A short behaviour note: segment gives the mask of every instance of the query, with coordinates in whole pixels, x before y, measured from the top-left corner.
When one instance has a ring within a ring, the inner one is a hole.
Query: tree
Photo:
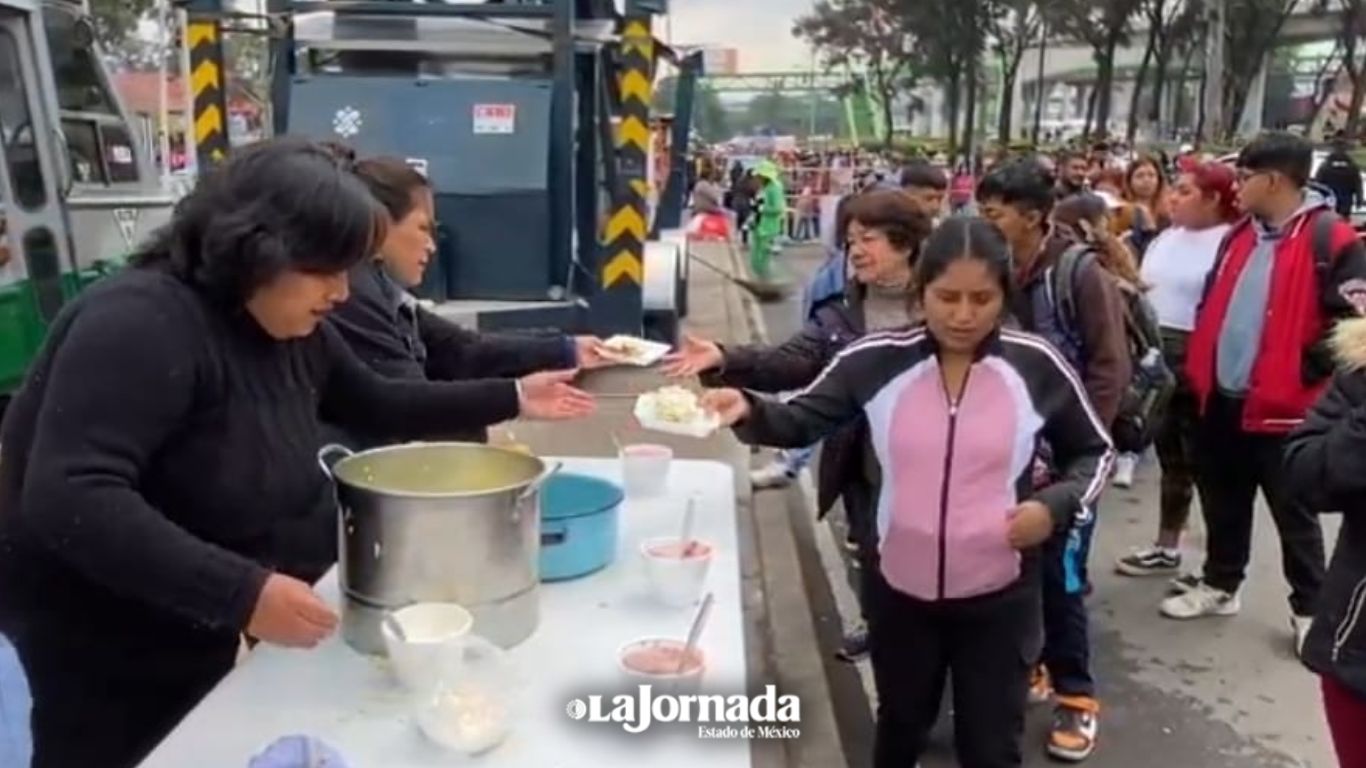
[[[139,21],[155,7],[155,0],[90,0],[90,9],[97,40],[102,50],[121,62],[129,58],[129,54],[140,55],[145,44],[135,34]]]
[[[1366,63],[1359,54],[1363,51],[1362,39],[1366,34],[1366,4],[1360,0],[1314,0],[1313,12],[1317,14],[1329,14],[1333,5],[1337,5],[1338,31],[1334,52],[1341,54],[1342,66],[1351,84],[1351,94],[1346,121],[1343,129],[1348,136],[1355,137],[1358,130],[1363,101],[1366,96]]]
[[[951,157],[962,151],[970,151],[972,133],[975,122],[976,93],[978,86],[978,63],[985,44],[985,37],[982,27],[985,22],[984,0],[900,0],[900,10],[907,39],[913,41],[919,62],[925,74],[941,85],[945,93],[945,109],[949,130],[948,151]],[[961,144],[957,133],[960,115],[966,111]]]
[[[861,70],[866,73],[868,84],[878,96],[884,135],[889,145],[892,135],[893,105],[897,92],[907,81],[911,73],[914,50],[906,35],[898,13],[896,0],[818,0],[808,15],[798,18],[792,30],[794,35],[805,40],[816,50],[826,71],[845,70]]]
[[[1159,135],[1165,135],[1163,107],[1173,62],[1179,52],[1191,46],[1200,38],[1202,31],[1202,22],[1199,3],[1188,0],[1146,0],[1143,11],[1149,26],[1149,43],[1152,53],[1152,68],[1153,82],[1149,100],[1148,122],[1159,126]],[[1137,94],[1146,83],[1146,73],[1135,85],[1134,107],[1138,106]],[[1178,82],[1178,89],[1184,82],[1184,74]]]
[[[1040,6],[1048,0],[990,0],[987,10],[987,28],[992,41],[991,46],[1000,63],[1002,74],[1000,109],[998,119],[998,141],[1003,145],[1008,144],[1011,138],[1015,88],[1022,59],[1026,49],[1037,43],[1042,24],[1043,15]]]
[[[1227,9],[1225,40],[1225,64],[1223,82],[1215,85],[1222,88],[1222,106],[1224,125],[1218,127],[1218,134],[1223,136],[1231,135],[1237,126],[1245,107],[1254,81],[1260,74],[1270,52],[1275,48],[1282,29],[1287,21],[1300,6],[1302,0],[1225,0]]]
[[[1131,20],[1139,9],[1142,0],[1057,0],[1052,9],[1054,17],[1049,25],[1064,34],[1086,42],[1090,46],[1097,69],[1095,88],[1092,92],[1084,134],[1089,136],[1093,124],[1103,132],[1107,132],[1111,113],[1114,79],[1114,64],[1115,54],[1120,45],[1127,44]]]

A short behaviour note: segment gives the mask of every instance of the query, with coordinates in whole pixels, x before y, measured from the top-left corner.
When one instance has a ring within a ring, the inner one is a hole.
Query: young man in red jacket
[[[1299,424],[1325,385],[1334,365],[1324,340],[1336,318],[1357,315],[1355,307],[1366,306],[1366,253],[1351,227],[1342,221],[1319,193],[1307,188],[1313,149],[1303,139],[1281,132],[1261,135],[1241,151],[1238,161],[1240,203],[1249,216],[1233,227],[1221,247],[1189,342],[1187,372],[1201,407],[1197,472],[1208,533],[1203,578],[1178,578],[1178,593],[1161,603],[1162,614],[1177,619],[1236,614],[1240,609],[1239,591],[1249,559],[1256,491],[1264,493],[1280,537],[1284,572],[1290,587],[1291,622],[1297,654],[1314,612],[1325,569],[1323,535],[1315,515],[1290,493],[1282,466],[1282,450],[1288,433]]]

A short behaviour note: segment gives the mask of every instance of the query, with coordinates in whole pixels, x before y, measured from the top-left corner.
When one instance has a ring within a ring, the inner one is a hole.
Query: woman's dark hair
[[[1123,242],[1104,224],[1111,212],[1106,201],[1097,194],[1084,193],[1067,197],[1054,208],[1053,222],[1078,241],[1091,244],[1095,249],[1098,261],[1106,270],[1122,279],[1137,289],[1145,291],[1148,287],[1142,278],[1137,260],[1131,248]],[[1088,226],[1081,226],[1084,220]]]
[[[407,216],[416,206],[414,195],[415,191],[432,189],[428,179],[402,159],[390,156],[378,156],[359,160],[354,150],[342,144],[325,141],[325,146],[362,181],[379,203],[384,206],[393,222],[398,222]]]
[[[963,259],[972,259],[983,262],[998,281],[1005,300],[1009,302],[1013,288],[1013,282],[1010,249],[999,229],[984,219],[977,217],[950,217],[941,223],[924,243],[915,266],[914,284],[921,300],[928,285],[944,273],[953,262]]]
[[[172,220],[134,253],[130,261],[137,268],[159,269],[176,276],[218,301],[234,305],[242,304],[258,289],[288,270],[327,275],[342,272],[373,254],[386,233],[388,215],[344,161],[324,146],[295,137],[263,141],[237,151],[220,167],[202,176],[193,190],[178,202]]]
[[[930,233],[932,225],[930,219],[918,211],[909,198],[900,190],[883,190],[879,189],[861,193],[851,199],[844,212],[846,219],[844,232],[847,238],[848,225],[857,222],[867,228],[881,231],[893,247],[914,253],[918,252],[921,243]]]

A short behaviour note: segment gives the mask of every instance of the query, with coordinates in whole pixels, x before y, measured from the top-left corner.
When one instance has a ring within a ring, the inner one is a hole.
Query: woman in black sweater
[[[1284,470],[1295,497],[1316,511],[1341,513],[1342,524],[1316,608],[1316,614],[1300,653],[1303,663],[1319,675],[1325,712],[1340,766],[1351,768],[1366,766],[1366,628],[1366,374],[1366,316],[1338,322],[1331,341],[1339,368],[1330,385],[1289,438],[1284,453]],[[1366,302],[1359,293],[1350,298],[1358,312],[1366,313]]]
[[[523,375],[540,370],[601,367],[608,362],[601,354],[602,342],[595,337],[471,332],[420,306],[408,290],[419,285],[435,249],[435,214],[432,190],[426,178],[398,157],[377,157],[356,161],[353,152],[340,144],[328,146],[361,179],[389,214],[391,225],[375,256],[356,266],[351,272],[350,295],[327,319],[361,360],[381,375],[394,378],[445,381]],[[353,448],[363,448],[394,441],[395,433],[387,429],[380,433],[351,433],[340,439]],[[483,442],[487,437],[483,426],[441,435],[442,439]]]
[[[592,400],[566,383],[573,372],[453,384],[386,380],[371,372],[321,320],[347,296],[347,270],[373,252],[389,221],[363,185],[324,149],[300,140],[279,140],[245,149],[201,182],[180,204],[171,223],[136,254],[133,268],[95,286],[63,310],[7,415],[0,436],[0,628],[15,644],[32,690],[33,768],[119,768],[135,765],[232,666],[242,633],[262,642],[311,648],[332,633],[338,619],[309,587],[332,565],[336,554],[335,506],[328,483],[314,462],[322,437],[319,415],[349,428],[390,430],[412,437],[479,426],[515,417],[572,418],[591,412]]]

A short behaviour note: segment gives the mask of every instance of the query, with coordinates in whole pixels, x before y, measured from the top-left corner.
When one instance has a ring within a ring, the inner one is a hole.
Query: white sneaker
[[[1237,593],[1231,594],[1202,583],[1200,585],[1184,593],[1164,599],[1160,605],[1162,615],[1174,619],[1190,619],[1208,616],[1235,616],[1241,609],[1240,597]]]
[[[1135,472],[1138,460],[1137,455],[1126,453],[1118,456],[1116,460],[1116,467],[1112,479],[1113,485],[1120,488],[1127,489],[1132,487]]]
[[[787,487],[795,478],[789,471],[785,464],[781,462],[774,462],[750,472],[752,486],[756,489],[773,489]]]
[[[1312,627],[1313,620],[1313,616],[1303,616],[1292,614],[1291,619],[1291,623],[1294,647],[1293,646],[1294,653],[1297,658],[1302,658],[1302,653],[1305,641]]]

